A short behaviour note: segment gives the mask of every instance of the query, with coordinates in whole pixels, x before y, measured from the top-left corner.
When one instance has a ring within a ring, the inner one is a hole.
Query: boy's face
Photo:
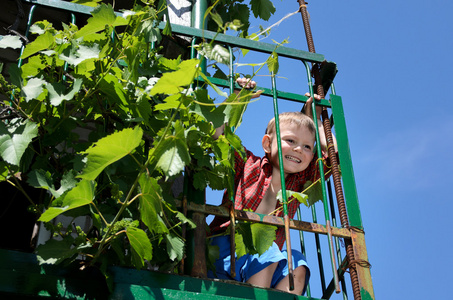
[[[312,160],[314,153],[313,154],[315,139],[315,135],[308,129],[304,126],[299,126],[295,124],[281,124],[280,129],[282,152],[285,178],[287,174],[300,172],[306,169]],[[276,136],[275,132],[271,135],[266,134],[263,138],[262,143],[264,151],[266,152],[271,163],[275,167],[279,167],[278,153],[278,149]]]

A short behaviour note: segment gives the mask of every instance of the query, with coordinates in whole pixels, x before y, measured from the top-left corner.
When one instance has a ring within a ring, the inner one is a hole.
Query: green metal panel
[[[338,149],[345,196],[349,220],[349,225],[362,229],[363,229],[356,186],[351,157],[344,113],[341,97],[335,95],[331,95],[330,98],[335,126],[335,131],[338,145]]]
[[[71,12],[77,13],[90,14],[91,12],[94,8],[92,7],[87,6],[69,2],[58,0],[21,0],[32,4],[37,4],[49,7],[60,9]],[[121,15],[121,13],[117,13],[117,15]]]
[[[36,256],[33,254],[1,249],[0,250],[0,295],[8,295],[0,299],[19,299],[39,297],[54,298],[81,299],[107,299],[108,294],[104,277],[94,269],[89,269],[82,271],[78,270],[76,265],[66,267],[51,265],[39,265]]]
[[[81,271],[76,268],[57,265],[39,265],[35,254],[0,249],[0,299],[110,299],[114,300],[119,299],[123,300],[132,299],[207,299],[268,299],[291,300],[320,300],[316,298],[297,296],[270,289],[256,288],[249,285],[232,281],[222,281],[197,278],[137,269],[114,267],[109,268],[114,281],[113,290],[110,294],[105,285],[105,279],[96,269]]]
[[[240,283],[233,281],[224,281],[196,278],[171,274],[120,268],[114,267],[112,270],[114,274],[115,287],[111,299],[133,299],[128,297],[127,290],[136,291],[138,295],[134,294],[135,297],[139,295],[147,299],[159,298],[160,299],[196,299],[215,299],[264,299],[297,300],[308,299],[315,300],[316,298],[297,296],[272,289],[255,288],[247,284]]]

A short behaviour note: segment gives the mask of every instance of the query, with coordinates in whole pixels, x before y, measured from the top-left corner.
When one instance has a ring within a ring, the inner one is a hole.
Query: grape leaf
[[[65,260],[65,259],[69,258],[73,256],[77,253],[77,248],[71,246],[75,240],[70,236],[66,236],[63,240],[57,241],[59,240],[52,239],[48,240],[45,244],[39,245],[36,250],[37,254],[37,257],[39,264],[58,264]]]
[[[257,254],[261,255],[271,247],[276,237],[276,231],[277,227],[275,226],[259,223],[239,223],[236,228],[235,238],[236,248],[236,253],[238,258],[246,254]]]
[[[127,227],[126,234],[129,240],[131,246],[133,258],[133,263],[137,269],[141,269],[144,265],[144,259],[148,260],[152,260],[152,245],[148,237],[144,231],[138,228],[132,227]]]
[[[32,42],[26,46],[20,58],[24,59],[40,51],[48,49],[53,45],[55,41],[55,37],[53,36],[51,32],[47,31],[45,33],[40,35]]]
[[[0,124],[0,156],[7,162],[14,165],[19,166],[22,157],[29,144],[31,143],[32,139],[37,136],[38,132],[37,124],[28,120],[26,120],[22,123],[17,122],[16,126],[9,126],[9,130],[2,121]],[[14,129],[13,131],[10,129]]]
[[[168,233],[168,229],[158,216],[161,212],[161,208],[160,203],[162,196],[162,190],[155,178],[152,178],[145,174],[140,177],[139,182],[141,191],[139,211],[140,211],[141,218],[144,223],[152,232],[159,233]]]
[[[133,129],[129,128],[114,133],[106,137],[101,139],[83,153],[81,154],[88,154],[86,166],[83,170],[83,173],[77,177],[89,180],[94,180],[106,167],[122,158],[133,151],[134,149],[138,147],[141,141],[143,133],[142,129],[138,126]]]
[[[179,65],[179,69],[177,71],[164,73],[151,90],[151,95],[162,94],[166,94],[171,95],[182,91],[192,83],[198,70],[199,60],[197,59],[192,59],[184,61]]]
[[[253,13],[256,18],[259,17],[265,21],[269,20],[270,16],[275,13],[276,10],[273,4],[270,0],[251,0],[250,2],[252,10]]]
[[[88,20],[86,25],[76,32],[74,39],[77,39],[84,36],[95,33],[99,31],[104,30],[106,26],[127,25],[127,20],[121,17],[117,17],[111,5],[102,4],[97,7],[91,12],[92,16]]]
[[[47,83],[46,86],[48,90],[49,94],[49,99],[52,105],[55,106],[59,106],[63,100],[72,100],[75,95],[80,91],[83,80],[79,78],[75,78],[73,86],[71,90],[66,94],[64,94],[66,88],[64,84],[59,82],[51,83]]]
[[[0,49],[11,48],[16,49],[21,47],[22,45],[22,43],[19,36],[15,36],[11,35],[1,36],[0,34]]]
[[[66,194],[62,195],[63,199],[58,198],[57,200],[62,203],[61,207],[51,207],[48,209],[40,216],[39,221],[47,222],[51,220],[57,216],[65,212],[75,208],[90,204],[93,201],[95,193],[95,183],[92,181],[82,180],[71,190]]]
[[[293,197],[299,201],[299,202],[304,204],[307,206],[309,206],[308,201],[307,203],[308,196],[305,194],[289,190],[286,190],[286,195],[287,199],[291,199],[289,198]],[[283,202],[283,198],[282,191],[281,189],[277,194],[277,197],[276,197],[278,201]]]
[[[190,157],[185,140],[184,135],[179,135],[175,135],[167,136],[159,145],[155,150],[153,154],[157,159],[158,157],[157,165],[165,174],[165,175],[170,177],[179,173],[184,169],[185,165],[190,164]]]
[[[39,97],[43,91],[43,87],[46,83],[45,81],[39,78],[31,78],[27,83],[22,89],[22,91],[25,95],[25,101],[29,101],[35,99]]]
[[[174,261],[174,260],[178,260],[178,261],[182,260],[184,253],[184,241],[178,237],[170,233],[166,235],[165,234],[165,238],[167,247],[167,253],[170,259]]]
[[[321,184],[319,180],[317,180],[313,186],[311,181],[307,181],[304,185],[304,189],[306,194],[308,198],[308,203],[305,205],[310,206],[311,206],[317,202],[318,201],[322,201],[323,197],[322,188]],[[305,189],[309,188],[308,189],[308,190]]]

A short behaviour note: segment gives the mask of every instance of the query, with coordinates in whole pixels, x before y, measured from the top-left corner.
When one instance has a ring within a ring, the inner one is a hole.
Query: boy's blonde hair
[[[310,132],[316,135],[316,131],[314,123],[312,119],[312,118],[301,112],[286,112],[279,114],[279,122],[280,126],[290,124],[295,124],[299,126],[303,126],[307,128]],[[265,133],[271,135],[275,134],[275,118],[274,118],[269,121],[269,122]]]

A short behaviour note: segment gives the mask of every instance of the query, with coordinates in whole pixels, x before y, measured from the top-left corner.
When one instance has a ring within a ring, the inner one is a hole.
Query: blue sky
[[[453,208],[450,189],[453,185],[449,172],[453,167],[453,159],[451,154],[453,131],[453,102],[448,98],[453,75],[453,20],[450,15],[453,10],[453,1],[404,1],[400,0],[366,1],[348,1],[324,0],[309,1],[308,8],[316,51],[325,55],[327,60],[336,62],[339,70],[335,82],[337,93],[343,100],[361,210],[366,236],[367,247],[376,299],[443,299],[452,280],[453,259],[451,253],[453,220],[451,213]],[[263,97],[258,102],[250,104],[238,133],[245,146],[257,154],[262,155],[261,138],[267,122],[272,116],[271,99]],[[288,47],[307,50],[307,46],[300,15],[295,15],[275,27],[266,42],[289,40]],[[279,89],[301,93],[306,91],[306,77],[300,66],[281,61],[280,77],[277,83]],[[258,24],[269,26],[297,9],[297,1],[275,0],[277,11],[268,23],[256,22],[252,31],[258,31]],[[240,58],[242,62],[260,62],[260,57],[248,55]],[[282,104],[280,111],[301,109],[297,104]],[[270,80],[264,76],[256,78],[261,86],[270,86]],[[314,290],[319,277],[312,276]],[[315,264],[315,257],[309,257],[309,263]],[[313,297],[321,297],[313,291]],[[332,299],[343,299],[339,295]]]

